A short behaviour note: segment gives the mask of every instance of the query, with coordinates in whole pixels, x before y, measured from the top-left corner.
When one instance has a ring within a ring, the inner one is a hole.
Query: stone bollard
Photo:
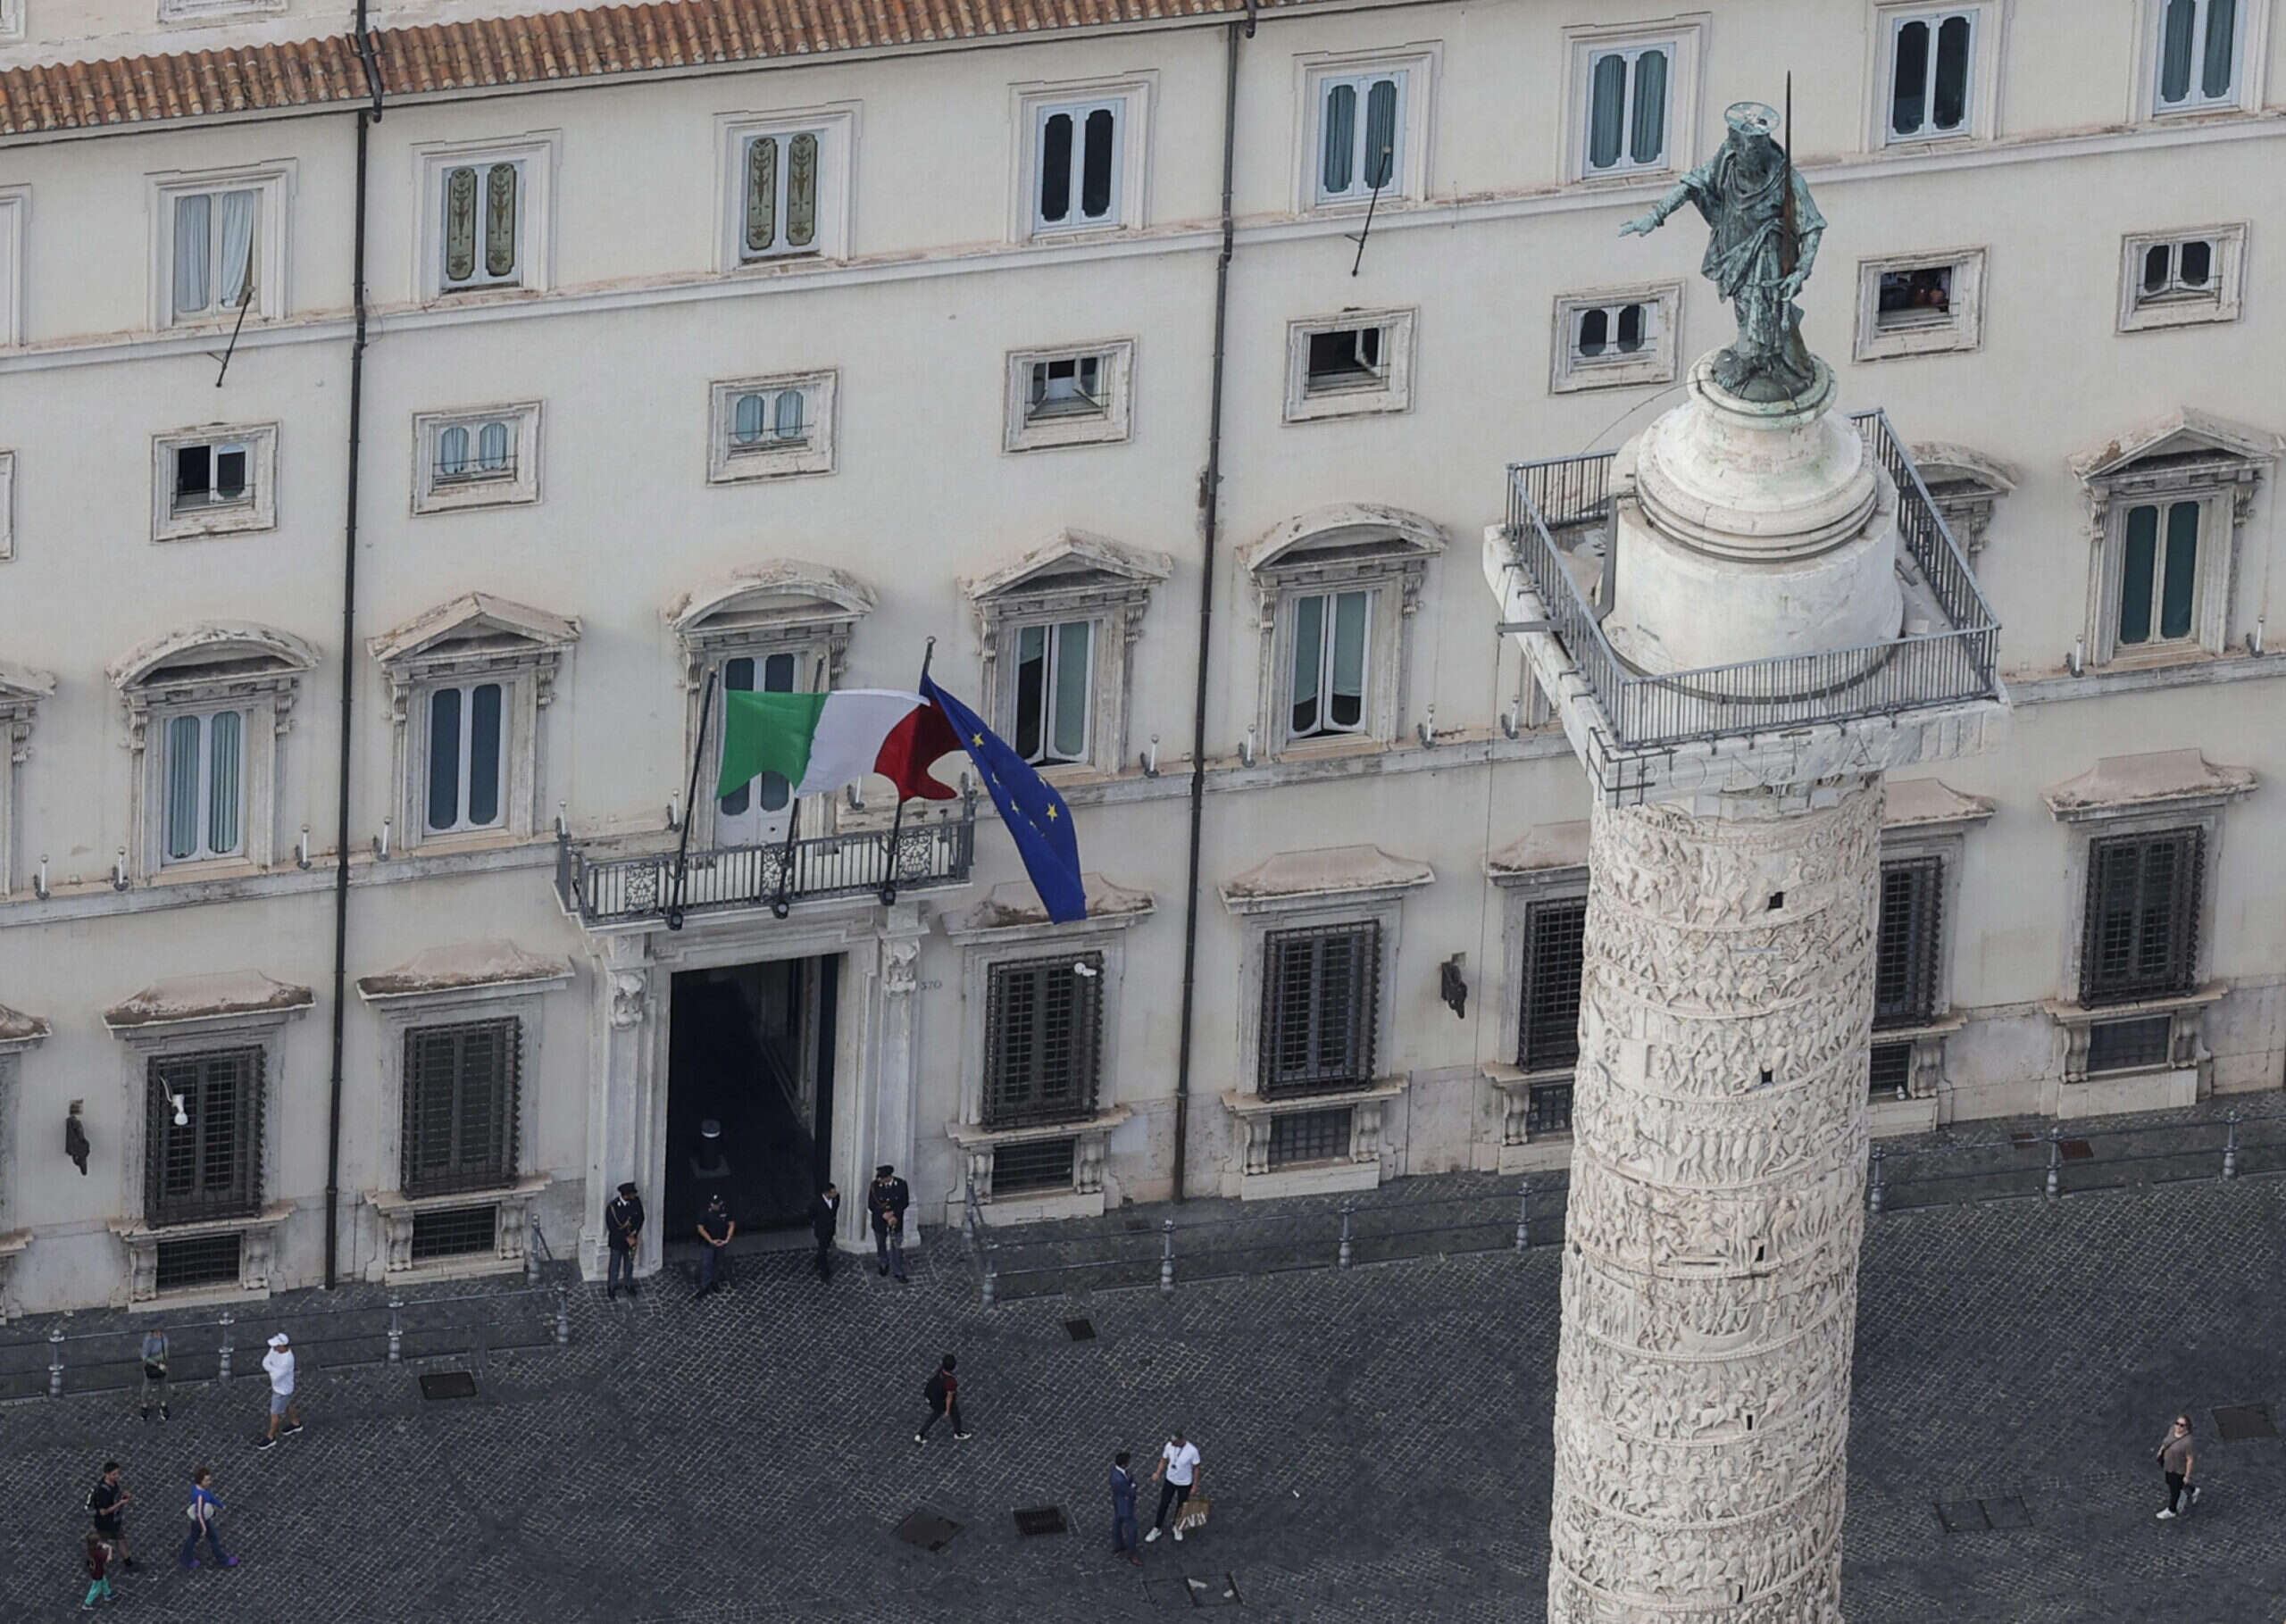
[[[1518,1195],[1518,1212],[1515,1233],[1515,1250],[1527,1251],[1531,1245],[1531,1182],[1527,1178],[1520,1182]]]
[[[981,1287],[981,1305],[988,1308],[995,1304],[997,1268],[994,1257],[997,1245],[987,1243],[982,1249],[983,1271]]]
[[[51,1397],[60,1397],[62,1394],[64,1366],[63,1358],[64,1334],[59,1327],[51,1329],[48,1339],[52,1351],[49,1370],[49,1394]]]
[[[1163,1221],[1163,1250],[1160,1269],[1160,1288],[1163,1293],[1172,1293],[1174,1286],[1174,1222],[1171,1218]]]
[[[2061,1131],[2059,1128],[2051,1128],[2048,1131],[2048,1158],[2046,1176],[2045,1195],[2048,1199],[2055,1200],[2060,1195]]]
[[[221,1339],[219,1353],[217,1381],[228,1381],[232,1374],[232,1329],[235,1316],[226,1309],[221,1315]]]
[[[1882,1210],[1884,1192],[1884,1148],[1877,1143],[1871,1149],[1871,1172],[1868,1193],[1868,1208],[1871,1214],[1879,1215]]]
[[[389,1318],[388,1328],[388,1362],[394,1364],[401,1362],[402,1333],[401,1315],[403,1298],[394,1295],[388,1300]]]
[[[568,1297],[565,1287],[559,1283],[555,1288],[555,1305],[554,1332],[556,1344],[560,1346],[568,1345],[571,1339],[571,1329],[568,1308]]]
[[[1346,1199],[1340,1207],[1341,1230],[1339,1248],[1338,1267],[1346,1269],[1351,1266],[1353,1251],[1352,1232],[1353,1203]]]
[[[2222,1177],[2226,1180],[2235,1178],[2238,1146],[2238,1128],[2240,1117],[2239,1111],[2232,1109],[2226,1116],[2227,1129],[2222,1172]]]
[[[528,1225],[524,1248],[524,1272],[529,1282],[538,1283],[541,1275],[539,1251],[540,1242],[540,1229],[537,1211],[528,1213]]]

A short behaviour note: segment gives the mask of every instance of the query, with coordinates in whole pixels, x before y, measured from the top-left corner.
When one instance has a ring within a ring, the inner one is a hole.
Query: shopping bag
[[[1209,1520],[1210,1503],[1206,1497],[1195,1495],[1184,1502],[1175,1516],[1174,1526],[1177,1530],[1187,1534],[1205,1527]]]

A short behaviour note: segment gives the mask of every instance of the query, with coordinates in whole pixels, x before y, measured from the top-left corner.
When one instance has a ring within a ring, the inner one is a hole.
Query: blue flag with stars
[[[1084,889],[1071,811],[1060,795],[966,706],[923,676],[919,691],[944,713],[977,769],[1015,845],[1017,852],[1051,920],[1061,924],[1086,917]]]

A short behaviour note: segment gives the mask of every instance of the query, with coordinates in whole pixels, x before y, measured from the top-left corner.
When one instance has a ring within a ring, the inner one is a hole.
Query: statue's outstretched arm
[[[1648,234],[1664,223],[1666,219],[1690,199],[1690,191],[1687,185],[1678,184],[1659,200],[1648,213],[1625,222],[1621,229],[1621,235],[1639,235]]]

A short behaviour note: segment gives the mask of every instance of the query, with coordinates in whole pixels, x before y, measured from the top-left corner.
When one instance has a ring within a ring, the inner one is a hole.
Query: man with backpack
[[[105,1462],[99,1482],[89,1491],[85,1506],[92,1515],[94,1531],[116,1556],[123,1568],[132,1570],[135,1565],[123,1531],[122,1512],[133,1498],[121,1481],[120,1463],[114,1460]]]
[[[939,1368],[931,1375],[924,1387],[924,1396],[929,1406],[929,1414],[915,1437],[916,1445],[925,1444],[927,1433],[939,1419],[949,1419],[955,1440],[965,1440],[971,1436],[965,1428],[959,1407],[955,1355],[947,1353],[942,1356]]]

